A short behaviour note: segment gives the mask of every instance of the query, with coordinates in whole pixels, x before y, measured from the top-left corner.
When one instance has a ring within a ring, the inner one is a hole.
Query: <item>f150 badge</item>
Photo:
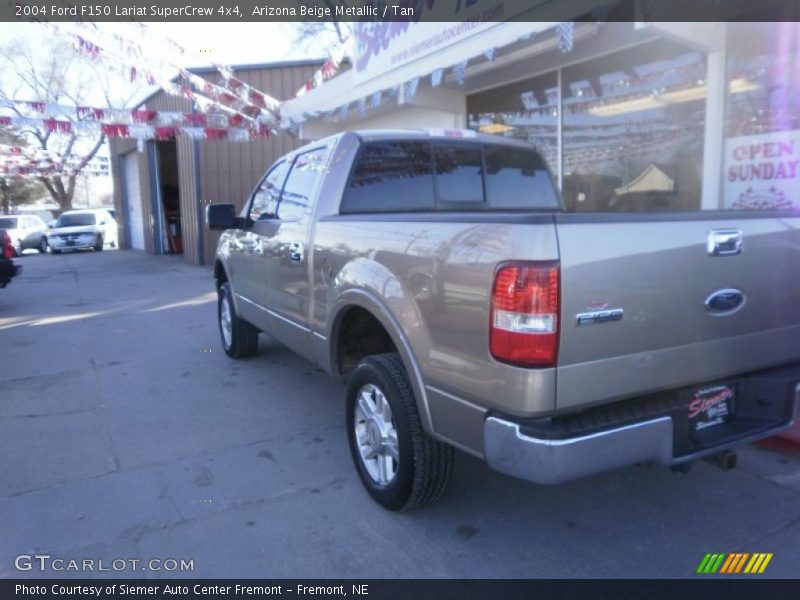
[[[580,313],[576,315],[576,326],[583,326],[616,321],[621,321],[624,313],[623,309],[619,308],[609,309],[607,303],[597,302],[590,302],[587,308],[589,312]]]

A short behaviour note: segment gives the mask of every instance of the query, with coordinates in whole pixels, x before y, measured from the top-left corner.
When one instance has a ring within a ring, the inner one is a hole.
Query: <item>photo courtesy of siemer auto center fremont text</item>
[[[0,598],[370,598],[374,600],[592,598],[623,600],[798,598],[800,583],[800,0],[73,0],[11,0],[0,3]]]

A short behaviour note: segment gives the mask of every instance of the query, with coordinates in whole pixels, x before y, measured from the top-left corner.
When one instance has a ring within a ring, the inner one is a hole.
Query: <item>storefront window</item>
[[[657,41],[563,69],[563,196],[567,211],[689,211],[700,209],[703,170],[703,139],[706,98],[706,59],[702,53],[667,41]]]
[[[558,105],[557,74],[554,72],[469,96],[467,100],[468,124],[470,128],[484,133],[526,140],[534,144],[545,159],[553,173],[557,173],[557,125]]]
[[[725,128],[724,173],[725,204],[727,208],[756,210],[761,209],[800,210],[800,124],[798,112],[800,93],[800,24],[787,23],[753,23],[731,24],[728,34],[727,97]]]

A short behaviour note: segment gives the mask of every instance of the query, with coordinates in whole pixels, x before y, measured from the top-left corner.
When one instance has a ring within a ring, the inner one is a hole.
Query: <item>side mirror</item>
[[[211,204],[206,206],[206,219],[209,229],[214,230],[223,230],[236,228],[238,219],[236,213],[235,208],[233,204]]]
[[[104,220],[101,220],[99,223],[99,225],[105,225],[108,223]]]

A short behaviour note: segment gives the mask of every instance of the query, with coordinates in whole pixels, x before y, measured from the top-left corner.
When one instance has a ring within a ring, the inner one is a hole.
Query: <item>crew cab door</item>
[[[296,155],[288,160],[291,164],[274,213],[269,219],[256,223],[253,229],[258,236],[257,245],[260,253],[255,260],[254,294],[266,308],[270,334],[293,350],[305,356],[309,354],[310,263],[309,244],[314,201],[329,154],[329,147],[323,146]]]
[[[289,166],[286,160],[280,160],[269,169],[250,197],[243,215],[244,225],[234,231],[229,242],[229,266],[233,289],[239,305],[239,310],[245,319],[263,331],[269,333],[269,320],[266,305],[267,299],[264,291],[265,287],[261,278],[266,276],[263,240],[268,238],[276,230],[277,210],[281,191]]]

